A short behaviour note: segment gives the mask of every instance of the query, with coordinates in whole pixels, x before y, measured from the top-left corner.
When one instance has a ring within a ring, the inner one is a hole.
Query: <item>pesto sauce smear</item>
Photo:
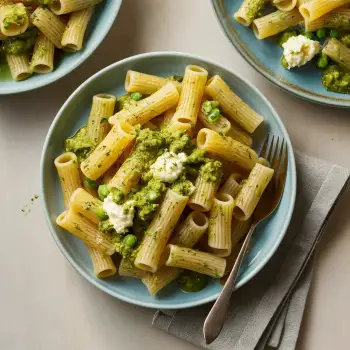
[[[87,158],[90,153],[96,148],[96,143],[95,143],[88,137],[87,132],[87,126],[86,125],[82,127],[73,135],[73,136],[65,140],[64,146],[65,152],[72,152],[76,154],[79,162],[80,163]]]
[[[323,72],[322,77],[322,83],[325,88],[330,91],[340,93],[346,94],[350,94],[350,72],[344,70],[336,65],[331,65]]]
[[[200,173],[204,174],[206,181],[216,181],[220,175],[221,162],[209,159],[204,151],[196,149],[190,136],[184,131],[171,132],[167,130],[155,131],[148,129],[137,129],[136,143],[132,153],[125,161],[122,166],[130,167],[140,172],[142,176],[139,184],[125,197],[118,188],[104,189],[107,191],[103,197],[104,204],[102,210],[107,215],[99,216],[104,219],[99,224],[99,230],[112,237],[117,252],[123,256],[124,262],[132,266],[138,250],[139,245],[160,204],[164,194],[168,188],[184,196],[190,196],[195,190],[194,182]],[[75,153],[80,163],[95,149],[96,144],[90,140],[87,134],[87,126],[83,126],[71,137],[65,141],[65,151]],[[151,166],[164,159],[166,154],[181,158],[181,167],[177,168],[176,176],[172,175],[171,181],[158,176]],[[128,108],[135,105],[130,95],[124,95],[122,100],[119,99],[119,103],[123,103]],[[131,240],[134,244],[130,245]]]
[[[209,281],[209,277],[205,275],[193,271],[189,271],[187,270],[181,274],[178,280],[181,290],[188,293],[189,292],[198,292],[205,288],[207,285]]]
[[[17,55],[22,54],[28,52],[33,49],[38,32],[39,32],[37,28],[33,27],[27,29],[24,33],[16,36],[10,37],[2,41],[0,48],[1,52]]]

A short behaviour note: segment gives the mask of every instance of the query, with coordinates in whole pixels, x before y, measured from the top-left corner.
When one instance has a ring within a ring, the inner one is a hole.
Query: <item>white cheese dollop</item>
[[[179,177],[183,171],[184,164],[187,159],[186,153],[182,153],[176,154],[172,152],[165,152],[151,165],[150,169],[152,173],[153,177],[157,178],[162,181],[171,183],[175,181]]]
[[[119,205],[114,202],[111,194],[104,199],[103,208],[108,215],[109,219],[117,233],[125,233],[127,228],[132,227],[135,212],[134,207],[130,201],[124,203],[123,205]]]
[[[311,40],[306,37],[302,35],[292,37],[286,42],[282,45],[284,49],[284,53],[283,54],[288,65],[288,69],[304,65],[315,57],[320,51],[320,45],[318,41]]]

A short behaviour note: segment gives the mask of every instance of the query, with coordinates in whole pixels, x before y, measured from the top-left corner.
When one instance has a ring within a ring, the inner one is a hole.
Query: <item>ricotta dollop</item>
[[[319,42],[310,39],[302,35],[293,36],[286,41],[282,46],[285,49],[283,54],[288,65],[288,69],[302,66],[313,59],[320,51],[320,46]]]
[[[150,169],[153,176],[154,177],[164,182],[172,183],[181,175],[183,171],[184,165],[187,159],[186,153],[181,153],[177,154],[172,152],[166,152],[157,158],[157,160],[151,165]]]
[[[108,195],[105,199],[103,204],[103,208],[108,215],[109,219],[117,233],[125,233],[129,227],[133,227],[133,222],[135,211],[132,201],[125,202],[123,205],[119,205],[114,202],[112,195]]]

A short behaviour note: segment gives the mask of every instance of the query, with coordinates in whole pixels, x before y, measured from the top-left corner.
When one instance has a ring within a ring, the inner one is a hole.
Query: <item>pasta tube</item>
[[[331,0],[333,1],[325,0],[312,0],[310,1],[305,3],[300,6],[299,9],[300,13],[304,18],[306,22],[313,21],[318,18],[322,16],[343,5],[349,4],[350,2],[349,0]]]
[[[252,222],[251,218],[246,221],[241,221],[234,219],[233,219],[231,224],[232,238],[232,247],[237,246],[240,241],[248,232],[250,228],[252,223]]]
[[[93,248],[89,247],[88,248],[90,257],[93,265],[94,273],[98,278],[104,278],[109,277],[115,274],[116,272],[116,267],[112,259],[109,255],[101,253],[101,252]]]
[[[169,80],[168,79],[152,75],[129,70],[126,75],[125,86],[125,90],[130,93],[135,92],[139,92],[146,95],[155,93],[157,91],[167,84]],[[175,81],[171,81],[177,88],[180,93],[181,87],[181,83]]]
[[[176,224],[180,217],[188,201],[188,197],[179,194],[168,188],[165,197],[158,211],[147,230],[145,234],[137,255],[135,261],[135,266],[143,270],[153,272],[153,273],[157,271],[160,259],[164,249]]]
[[[174,245],[169,244],[167,247],[169,251],[169,256],[166,262],[166,266],[176,267],[185,269],[190,270],[216,278],[221,278],[225,272],[226,260],[222,258],[209,253],[203,252],[197,250],[181,247]]]
[[[43,33],[39,33],[36,39],[33,54],[30,65],[31,70],[36,73],[48,73],[53,71],[54,65],[54,56],[55,46]]]
[[[65,30],[66,26],[60,19],[60,18],[54,15],[51,11],[47,9],[42,7],[38,7],[33,13],[31,17],[33,25],[37,27],[57,48],[61,49],[62,47],[61,41]]]
[[[73,193],[70,198],[70,206],[72,210],[83,215],[91,221],[95,223],[99,223],[101,214],[103,207],[103,202],[93,196],[85,190],[81,188],[77,188]]]
[[[255,18],[257,18],[264,8],[265,4],[265,0],[244,0],[241,5],[239,9],[234,15],[234,19],[239,23],[243,25],[249,27],[252,22]]]
[[[49,7],[52,12],[57,15],[61,15],[73,12],[82,10],[87,8],[92,7],[103,1],[104,0],[57,0],[52,3]]]
[[[224,193],[220,193],[216,195],[214,200],[214,204],[209,213],[208,243],[208,244],[212,249],[213,254],[218,256],[225,257],[229,256],[231,252],[232,247],[231,232],[231,227],[232,217],[234,206],[234,201],[232,197],[228,194]]]
[[[293,10],[296,6],[297,4],[297,0],[273,0],[272,2],[273,4],[278,10],[283,11],[289,11]]]
[[[332,38],[328,40],[322,51],[322,53],[326,55],[341,66],[342,67],[349,70],[350,68],[350,49],[349,49],[339,41],[336,39]]]
[[[273,176],[274,170],[258,163],[257,163],[252,170],[248,178],[243,185],[239,193],[236,198],[236,205],[234,209],[233,214],[235,218],[241,221],[245,221],[249,219],[253,213],[262,195]]]
[[[113,126],[111,130],[95,150],[81,164],[81,170],[86,177],[92,180],[96,180],[109,169],[122,153],[124,150],[136,136],[133,127],[129,124],[125,122],[120,122]]]
[[[178,268],[170,267],[166,266],[162,266],[153,274],[149,273],[141,279],[145,285],[152,296],[156,295],[157,293],[167,285],[178,278],[183,271],[182,269]]]
[[[5,2],[3,6],[0,1],[0,32],[7,37],[14,36],[24,33],[27,29],[29,25],[29,19],[27,14],[26,9],[22,3],[14,4],[8,4]]]
[[[221,134],[226,135],[231,128],[231,124],[229,120],[223,116],[220,116],[217,120],[213,122],[209,122],[207,118],[207,117],[203,111],[199,111],[198,118],[201,123],[202,123],[203,127],[213,130]]]
[[[350,9],[337,9],[313,21],[305,23],[305,31],[315,31],[321,28],[333,28],[345,30],[350,30]]]
[[[140,101],[139,102],[134,110],[130,111],[124,109],[117,113],[109,119],[109,124],[114,124],[120,120],[124,120],[128,122],[132,125],[143,124],[149,121],[153,118],[163,113],[167,110],[173,107],[178,103],[179,97],[179,93],[176,87],[173,82],[169,82],[156,92],[150,96]]]
[[[115,253],[115,249],[111,238],[104,234],[99,231],[96,224],[92,222],[82,215],[74,212],[73,210],[69,210],[64,212],[57,217],[56,222],[59,226],[76,236],[80,239],[87,245],[99,251],[104,254],[111,255]]]
[[[73,152],[68,152],[61,155],[55,159],[54,163],[58,173],[62,190],[65,207],[68,209],[70,206],[70,199],[72,195],[76,190],[82,186],[81,181],[78,163],[77,157]]]
[[[175,233],[170,242],[184,247],[192,248],[200,239],[206,231],[208,227],[208,218],[203,213],[195,212],[191,212]],[[151,295],[155,295],[157,293],[168,284],[177,278],[181,273],[183,269],[174,268],[166,266],[162,266],[153,274],[148,274],[141,280],[146,286]],[[163,253],[161,260],[164,263],[167,259],[167,255]]]
[[[56,158],[55,163],[59,176],[66,209],[70,208],[84,215],[96,223],[99,221],[96,208],[102,205],[102,202],[92,196],[81,188],[81,182],[77,159],[76,155],[73,153],[66,153]],[[115,274],[116,268],[111,258],[97,249],[87,245],[94,269],[95,275],[99,278],[107,277]]]
[[[244,169],[249,170],[253,168],[256,163],[258,159],[256,152],[252,149],[229,137],[224,137],[213,131],[205,128],[200,130],[197,136],[197,147],[207,151],[211,154],[218,157],[223,159]]]
[[[72,13],[70,17],[63,35],[61,43],[65,50],[72,51],[77,51],[81,50],[83,46],[83,42],[87,26],[91,19],[95,7],[88,7],[88,8]]]
[[[98,145],[107,135],[109,131],[110,127],[108,122],[108,118],[112,116],[114,112],[115,106],[117,101],[115,96],[108,94],[100,94],[93,96],[93,100],[89,118],[87,125],[87,134],[90,139]]]
[[[257,39],[263,39],[277,34],[282,32],[290,27],[295,26],[302,22],[303,22],[303,18],[299,12],[300,11],[296,8],[291,11],[286,12],[278,10],[263,17],[257,19],[253,21],[253,31]]]
[[[241,186],[239,183],[242,179],[242,175],[238,173],[234,173],[229,176],[219,190],[220,193],[226,193],[233,197],[234,198],[236,197],[241,188]]]
[[[7,54],[6,56],[7,62],[11,72],[12,78],[17,81],[21,81],[26,79],[31,76],[32,73],[30,67],[28,54],[24,54],[18,55]]]
[[[201,103],[204,92],[206,81],[207,81],[208,73],[204,68],[197,66],[188,66],[186,67],[180,95],[177,108],[175,113],[170,124],[169,128],[171,128],[171,123],[178,121],[182,123],[187,123],[193,126],[196,124],[198,115],[201,105]]]
[[[239,97],[237,96],[220,76],[216,75],[209,79],[206,86],[205,93],[211,97],[211,98],[219,103],[221,109],[234,121],[239,124],[242,128],[250,133],[254,132],[258,126],[262,123],[264,119],[250,107]]]
[[[232,122],[230,130],[224,135],[230,137],[239,142],[249,147],[252,147],[253,143],[253,140],[249,133],[248,133],[242,129],[238,126],[233,123]]]
[[[207,171],[216,164],[209,163],[202,166],[200,170],[199,175],[196,180],[195,185],[195,191],[191,196],[188,204],[191,209],[197,211],[202,212],[206,212],[210,210],[213,204],[215,194],[219,187],[222,176],[222,171],[221,166],[216,168],[214,172],[211,172],[212,178],[207,176]]]

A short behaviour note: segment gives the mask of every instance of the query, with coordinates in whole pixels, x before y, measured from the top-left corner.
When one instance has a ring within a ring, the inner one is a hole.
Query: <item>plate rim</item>
[[[59,76],[51,78],[50,72],[45,75],[45,79],[36,83],[31,86],[26,87],[22,87],[21,83],[19,80],[18,85],[3,91],[0,88],[0,96],[14,95],[26,92],[30,92],[46,86],[50,85],[66,76],[84,63],[96,50],[102,43],[105,39],[111,28],[116,20],[122,4],[123,0],[116,2],[113,0],[110,3],[113,8],[114,14],[111,18],[109,22],[107,22],[103,30],[100,31],[101,33],[99,40],[95,40],[89,48],[83,48],[82,54],[73,64],[67,65],[67,67],[62,69],[62,71]]]
[[[288,85],[288,84],[283,83],[283,81],[277,77],[272,76],[268,71],[268,69],[265,70],[260,67],[245,52],[240,44],[237,40],[233,38],[231,34],[227,28],[227,24],[225,19],[225,15],[221,13],[220,7],[224,9],[224,6],[220,6],[224,0],[208,0],[211,4],[218,22],[225,35],[237,51],[257,72],[263,76],[269,81],[281,89],[291,94],[304,100],[323,105],[330,107],[350,108],[350,96],[348,101],[343,98],[341,98],[342,94],[339,94],[339,99],[330,97],[323,95],[318,96],[312,93],[312,91],[299,87],[293,84]]]
[[[43,205],[44,215],[51,234],[56,244],[69,263],[85,278],[94,286],[110,295],[128,303],[148,308],[165,309],[180,309],[189,308],[205,304],[216,300],[220,292],[196,301],[192,301],[168,305],[165,301],[155,303],[151,302],[145,302],[133,299],[111,290],[92,278],[77,264],[75,260],[68,252],[60,241],[55,228],[50,219],[50,214],[46,200],[45,189],[45,167],[47,150],[49,147],[49,142],[60,118],[64,111],[75,98],[91,83],[97,78],[116,67],[129,62],[156,57],[167,57],[178,56],[190,59],[204,61],[210,65],[214,66],[227,71],[248,85],[248,87],[261,97],[272,112],[274,118],[281,130],[288,146],[288,153],[291,169],[290,173],[291,179],[292,198],[290,198],[290,206],[283,225],[281,229],[282,234],[277,239],[264,259],[260,261],[259,265],[242,279],[237,283],[236,289],[240,288],[258,274],[271,258],[274,254],[282,241],[288,229],[294,209],[297,189],[296,178],[297,179],[294,151],[287,131],[283,123],[278,114],[266,97],[250,82],[240,75],[235,73],[230,69],[210,59],[187,53],[174,51],[158,51],[134,55],[114,63],[104,68],[93,75],[80,85],[67,99],[57,113],[47,133],[41,154],[40,167],[40,193]]]

